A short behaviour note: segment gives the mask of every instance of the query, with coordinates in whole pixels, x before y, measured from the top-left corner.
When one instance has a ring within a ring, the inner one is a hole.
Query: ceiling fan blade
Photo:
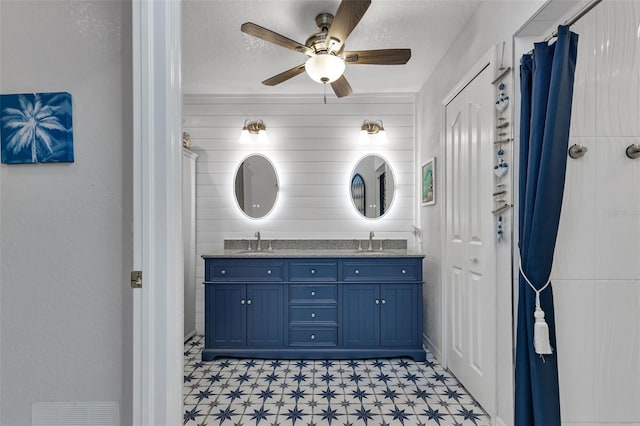
[[[352,92],[352,88],[347,80],[343,74],[340,78],[331,83],[332,88],[334,92],[338,98],[344,97],[350,95]]]
[[[250,22],[247,22],[241,25],[241,31],[245,33],[264,40],[278,45],[295,51],[309,55],[313,55],[314,54],[313,50],[306,46],[275,32]]]
[[[262,84],[269,86],[274,86],[283,82],[304,72],[305,70],[305,65],[304,63],[283,72],[263,81]]]
[[[332,23],[329,29],[327,39],[329,43],[329,49],[335,52],[339,51],[347,38],[359,22],[371,4],[371,0],[342,0],[339,6]]]
[[[411,57],[411,49],[382,49],[378,50],[352,51],[344,52],[345,64],[365,64],[388,65],[399,65],[406,64]]]

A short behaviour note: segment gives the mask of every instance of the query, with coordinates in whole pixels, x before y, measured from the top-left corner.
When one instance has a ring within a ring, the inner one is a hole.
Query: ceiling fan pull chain
[[[327,101],[326,103],[326,83],[323,84],[324,90],[324,103],[326,106]]]

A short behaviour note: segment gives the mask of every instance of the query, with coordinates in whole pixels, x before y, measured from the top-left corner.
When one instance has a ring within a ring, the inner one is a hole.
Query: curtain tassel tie
[[[536,289],[524,272],[520,260],[520,272],[530,287],[536,294],[536,298],[534,316],[535,320],[534,327],[534,348],[536,353],[540,355],[548,355],[553,353],[553,349],[550,344],[549,331],[548,325],[545,319],[545,313],[541,307],[540,298],[540,293],[548,287],[550,283],[550,278],[540,290]]]

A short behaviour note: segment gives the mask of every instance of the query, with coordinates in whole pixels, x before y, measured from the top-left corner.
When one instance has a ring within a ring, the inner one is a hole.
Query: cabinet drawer
[[[320,284],[289,284],[289,303],[337,303],[337,285],[328,284],[324,285]]]
[[[289,342],[290,346],[337,346],[337,328],[294,328],[290,330]]]
[[[290,323],[337,323],[337,306],[290,306],[289,319]]]
[[[384,261],[379,260],[355,261],[351,262],[346,260],[343,264],[343,281],[363,281],[374,282],[378,281],[382,282],[389,281],[416,281],[418,278],[418,265],[416,261],[398,260],[392,260],[384,259]]]
[[[290,261],[289,266],[289,281],[337,281],[337,263],[333,261],[324,262],[315,260],[313,261]]]
[[[224,263],[222,262],[207,262],[205,279],[208,281],[256,281],[279,282],[284,281],[284,262],[269,260],[265,261],[252,259],[248,260],[244,260],[240,259],[233,262]]]

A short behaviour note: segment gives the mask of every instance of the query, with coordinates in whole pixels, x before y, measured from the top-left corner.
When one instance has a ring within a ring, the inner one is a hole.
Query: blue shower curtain
[[[550,46],[545,42],[535,44],[533,53],[524,55],[521,61],[521,115],[519,179],[519,240],[521,267],[519,287],[515,377],[515,425],[520,426],[549,426],[560,425],[560,411],[555,326],[552,289],[550,285],[540,292],[540,305],[549,328],[549,342],[554,352],[539,356],[534,347],[534,312],[536,305],[536,294],[526,279],[538,290],[544,287],[550,276],[563,196],[565,177],[578,36],[566,26],[559,26],[557,41]]]

